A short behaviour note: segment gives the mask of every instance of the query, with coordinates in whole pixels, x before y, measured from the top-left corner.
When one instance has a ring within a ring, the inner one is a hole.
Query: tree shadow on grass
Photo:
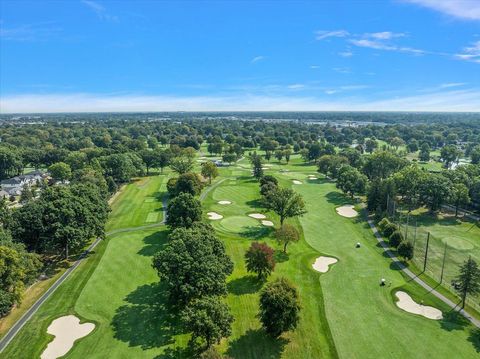
[[[443,314],[443,318],[440,322],[440,325],[442,329],[449,331],[458,330],[462,330],[471,323],[462,315],[456,311],[452,310],[448,312]]]
[[[251,294],[255,293],[259,291],[264,283],[255,276],[251,275],[248,275],[243,277],[232,280],[226,284],[229,292],[237,296],[247,294]]]
[[[244,227],[243,231],[239,233],[242,237],[253,238],[259,238],[265,236],[270,233],[271,229],[257,225],[258,226],[250,226]]]
[[[166,245],[167,241],[167,230],[162,230],[149,235],[144,237],[143,241],[146,245],[137,253],[144,256],[152,256],[159,251]]]
[[[254,208],[263,208],[265,207],[262,201],[262,199],[256,198],[258,199],[251,200],[246,202],[247,205]]]
[[[289,254],[284,252],[282,251],[284,250],[276,250],[274,255],[276,263],[282,263],[289,260]]]
[[[141,286],[126,296],[125,300],[128,304],[122,306],[117,309],[114,317],[111,323],[114,333],[114,337],[119,340],[128,343],[129,346],[134,347],[139,346],[144,350],[174,343],[174,335],[181,333],[180,326],[180,321],[176,314],[176,308],[169,304],[165,288],[159,283]]]
[[[260,329],[252,330],[250,329],[241,337],[231,342],[226,355],[236,359],[256,358],[269,359],[277,359],[281,357],[284,347],[288,344],[289,340],[282,338],[273,338],[267,335],[264,330]]]
[[[350,199],[349,199],[344,195],[341,193],[334,191],[327,193],[326,196],[325,196],[328,202],[333,204],[339,206],[339,205],[352,204]]]
[[[194,358],[195,353],[193,353],[191,349],[189,347],[185,348],[180,347],[177,347],[173,348],[167,348],[163,353],[159,355],[154,357],[154,359],[181,359]]]
[[[480,353],[480,329],[478,328],[471,330],[468,339],[469,342],[471,342],[477,353]]]

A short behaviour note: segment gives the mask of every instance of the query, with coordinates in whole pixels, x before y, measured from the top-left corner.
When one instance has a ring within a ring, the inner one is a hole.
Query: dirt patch
[[[215,212],[208,212],[207,215],[208,215],[210,220],[218,220],[223,218],[223,216]]]
[[[408,293],[401,291],[394,293],[399,300],[395,303],[399,308],[410,313],[414,314],[421,315],[429,319],[437,320],[441,320],[443,317],[442,313],[439,309],[429,306],[425,306],[414,301]]]
[[[338,207],[336,208],[336,212],[340,215],[344,217],[351,218],[358,216],[358,212],[355,210],[353,205],[343,205],[345,206]]]
[[[313,269],[321,273],[325,273],[329,271],[329,266],[338,262],[338,260],[337,259],[332,257],[321,256],[316,259],[314,264],[312,265]]]
[[[94,330],[95,326],[93,323],[86,323],[80,324],[80,319],[73,315],[68,315],[55,319],[50,325],[47,330],[47,333],[55,336],[54,340],[50,342],[42,354],[40,359],[55,359],[64,356],[72,348],[75,341],[86,336]]]

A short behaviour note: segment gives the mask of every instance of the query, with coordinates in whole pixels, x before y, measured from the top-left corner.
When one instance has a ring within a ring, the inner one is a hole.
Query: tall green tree
[[[202,176],[209,179],[209,183],[211,184],[212,180],[213,179],[217,177],[219,173],[217,166],[212,162],[208,161],[201,164],[201,172]]]
[[[447,145],[443,147],[442,148],[440,152],[440,157],[441,159],[444,163],[445,168],[450,168],[453,163],[457,162],[459,157],[460,157],[461,153],[457,146],[452,144],[453,145]]]
[[[65,181],[70,179],[72,175],[72,173],[71,169],[69,165],[63,162],[58,162],[49,166],[48,170],[52,178],[58,181],[64,182]]]
[[[473,259],[470,258],[461,265],[459,270],[459,274],[455,280],[457,285],[456,284],[455,289],[461,297],[462,301],[462,310],[465,306],[465,302],[468,295],[474,295],[480,292],[480,270],[477,264]]]
[[[300,318],[299,316],[300,308],[298,292],[294,286],[284,278],[280,278],[273,282],[266,285],[260,296],[260,306],[259,317],[263,327],[268,334],[276,338],[286,331],[293,330],[297,327]]]
[[[177,228],[169,234],[169,243],[162,250],[156,253],[153,260],[153,266],[157,271],[160,278],[167,286],[171,299],[185,304],[193,299],[208,296],[218,296],[227,294],[226,279],[233,271],[233,264],[225,251],[225,246],[215,235],[214,230],[210,225],[202,223],[196,223],[190,228]]]
[[[283,252],[286,253],[288,244],[292,242],[298,242],[300,238],[300,235],[297,229],[293,226],[289,224],[285,223],[284,225],[279,228],[275,231],[275,237],[279,243],[283,244]]]
[[[449,202],[454,205],[455,209],[455,217],[459,216],[458,215],[458,210],[460,206],[468,204],[470,201],[469,190],[467,186],[465,184],[461,183],[454,183],[451,187]]]
[[[305,204],[302,196],[290,188],[286,188],[278,187],[276,190],[269,192],[268,196],[265,199],[264,203],[267,208],[275,212],[280,217],[280,221],[281,227],[286,219],[294,217],[301,216],[306,213]]]
[[[171,200],[168,205],[166,224],[172,228],[183,227],[191,227],[195,222],[199,222],[201,220],[202,212],[201,204],[199,200],[194,197],[189,193],[181,193]]]
[[[343,165],[339,170],[337,179],[336,183],[336,187],[343,191],[345,194],[349,194],[352,198],[356,194],[360,195],[365,193],[366,188],[368,180],[366,176],[358,171],[357,169],[349,165]]]
[[[23,167],[22,163],[22,159],[20,155],[17,150],[13,147],[6,147],[0,146],[0,180],[1,180],[17,175],[21,173]]]
[[[249,159],[252,165],[253,169],[253,176],[258,180],[262,178],[264,174],[263,169],[263,163],[261,157],[255,152],[254,152],[250,155]]]
[[[210,296],[206,296],[201,298],[193,300],[182,312],[182,321],[187,332],[192,332],[191,342],[196,342],[200,337],[208,350],[213,344],[218,344],[222,338],[230,336],[231,332],[231,326],[234,319],[227,304],[222,301],[220,297]]]

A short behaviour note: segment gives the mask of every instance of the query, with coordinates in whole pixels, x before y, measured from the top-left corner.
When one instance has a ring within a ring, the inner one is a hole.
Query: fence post
[[[430,232],[429,233],[428,231],[427,236],[426,250],[425,252],[424,265],[423,272],[425,272],[427,263],[428,251],[429,246]]]
[[[407,217],[405,229],[405,240],[407,240],[408,233],[409,219],[409,213],[407,213]]]
[[[440,281],[440,285],[442,282],[444,273],[444,269],[446,257],[447,247],[447,242],[445,242],[444,253],[444,255],[442,265]]]

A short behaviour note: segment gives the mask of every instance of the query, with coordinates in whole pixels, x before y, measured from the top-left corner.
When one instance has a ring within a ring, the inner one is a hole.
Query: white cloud
[[[471,20],[480,20],[480,1],[476,0],[403,0],[406,2],[423,6],[454,17]]]
[[[350,50],[346,50],[348,51],[344,51],[337,54],[343,57],[351,57],[353,56],[353,52],[350,51]]]
[[[51,22],[40,22],[42,23],[27,24],[15,27],[9,28],[2,25],[0,28],[0,39],[4,40],[19,41],[44,41],[49,39],[53,36],[57,35],[62,32],[62,28],[55,26],[55,23]]]
[[[316,40],[323,40],[332,37],[345,37],[349,36],[349,32],[345,30],[335,30],[333,31],[317,31],[315,32],[316,38]]]
[[[349,39],[350,43],[354,45],[359,47],[370,48],[380,50],[392,51],[409,53],[417,55],[421,55],[429,53],[429,52],[419,49],[408,47],[400,46],[388,43],[380,40],[360,39]]]
[[[299,90],[305,88],[305,85],[303,84],[294,84],[290,85],[287,85],[288,89],[295,90]]]
[[[339,73],[341,73],[346,74],[351,73],[351,69],[347,67],[336,67],[334,68],[333,69],[333,70]]]
[[[362,36],[366,37],[370,37],[379,40],[388,40],[394,38],[400,37],[404,37],[406,35],[403,33],[396,33],[388,31],[383,31],[385,32],[366,33]]]
[[[149,111],[283,111],[331,111],[335,110],[368,111],[469,111],[476,112],[480,111],[480,89],[469,90],[443,91],[414,96],[396,97],[398,98],[371,101],[356,97],[345,97],[332,100],[328,98],[306,97],[278,96],[239,95],[231,96],[199,96],[189,97],[167,96],[120,95],[77,94],[13,95],[0,97],[0,113],[24,113],[71,112],[126,112]],[[326,94],[333,94],[340,91],[336,89],[326,90]],[[350,85],[343,88],[359,87],[364,85]]]
[[[463,82],[459,82],[457,83],[444,83],[439,86],[441,88],[447,88],[458,87],[466,85],[467,84]]]
[[[108,21],[112,21],[114,22],[118,21],[118,17],[114,15],[109,14],[104,6],[100,4],[97,2],[90,0],[81,0],[81,2],[93,11],[100,19]]]
[[[252,63],[256,63],[256,62],[264,60],[266,58],[263,56],[257,56],[253,58],[250,62]]]
[[[317,65],[316,65],[311,65],[310,68],[313,69],[317,69],[321,67]]]
[[[473,46],[465,47],[461,53],[453,55],[457,58],[457,59],[479,63],[480,63],[480,41],[476,41],[476,42],[471,45]]]

